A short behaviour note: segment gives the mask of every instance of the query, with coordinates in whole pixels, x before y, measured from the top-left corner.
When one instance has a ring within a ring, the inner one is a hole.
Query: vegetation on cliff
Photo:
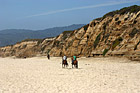
[[[46,39],[27,39],[23,40],[21,42],[17,42],[17,44],[24,42],[25,42],[34,41],[32,42],[37,41],[38,43],[38,45],[44,41]]]
[[[63,34],[63,40],[65,40],[68,36],[68,35],[72,33],[74,31],[65,31],[61,34]]]
[[[138,13],[136,12],[140,11],[140,6],[134,5],[133,6],[127,7],[125,7],[119,10],[113,11],[108,13],[103,16],[103,19],[109,16],[113,17],[114,15],[119,14],[123,15],[129,12],[130,13]]]
[[[113,43],[111,49],[112,47],[112,52],[116,46],[119,45],[122,40],[123,40],[122,37],[120,37],[116,39]]]
[[[134,28],[129,35],[132,39],[135,35],[135,34],[140,33],[140,30],[139,30],[135,28]]]
[[[98,35],[95,40],[94,43],[94,48],[96,48],[100,40],[100,37],[102,33],[98,34]]]
[[[109,50],[110,49],[104,49],[103,54],[104,57],[106,54]]]

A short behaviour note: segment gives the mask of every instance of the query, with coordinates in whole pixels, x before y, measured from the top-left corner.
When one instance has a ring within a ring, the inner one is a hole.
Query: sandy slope
[[[52,59],[48,61],[46,57],[35,57],[37,58],[22,59],[4,58],[0,58],[0,93],[140,93],[140,63],[133,62],[126,59],[120,58],[82,58],[78,59],[79,61],[79,69],[72,69],[71,67],[71,63],[70,66],[66,69],[62,69],[61,64],[61,58],[50,58]],[[68,59],[69,61],[70,63],[70,59]]]

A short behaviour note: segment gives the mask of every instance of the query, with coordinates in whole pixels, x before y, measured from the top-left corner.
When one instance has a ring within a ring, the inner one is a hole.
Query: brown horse
[[[78,61],[77,60],[73,60],[72,65],[72,69],[74,64],[75,69],[76,68],[78,68]]]
[[[64,68],[68,66],[67,60],[63,60],[62,63],[62,68]]]

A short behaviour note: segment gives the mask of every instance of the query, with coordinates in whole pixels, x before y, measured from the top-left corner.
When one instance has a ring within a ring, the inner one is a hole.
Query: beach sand
[[[36,57],[32,58],[23,59],[5,58],[0,58],[0,93],[140,93],[140,63],[134,61],[130,61],[124,58],[116,58],[112,57],[106,58],[78,58],[79,63],[79,67],[78,69],[74,68],[72,69],[71,65],[71,61],[72,60],[68,59],[69,64],[69,68],[62,68],[61,62],[61,58],[59,57],[54,57],[49,60],[45,57]]]

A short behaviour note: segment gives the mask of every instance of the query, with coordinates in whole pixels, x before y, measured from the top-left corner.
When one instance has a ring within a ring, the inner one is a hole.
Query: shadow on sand
[[[62,68],[65,69],[69,69],[67,70],[75,69],[79,69],[79,70],[84,68]]]

